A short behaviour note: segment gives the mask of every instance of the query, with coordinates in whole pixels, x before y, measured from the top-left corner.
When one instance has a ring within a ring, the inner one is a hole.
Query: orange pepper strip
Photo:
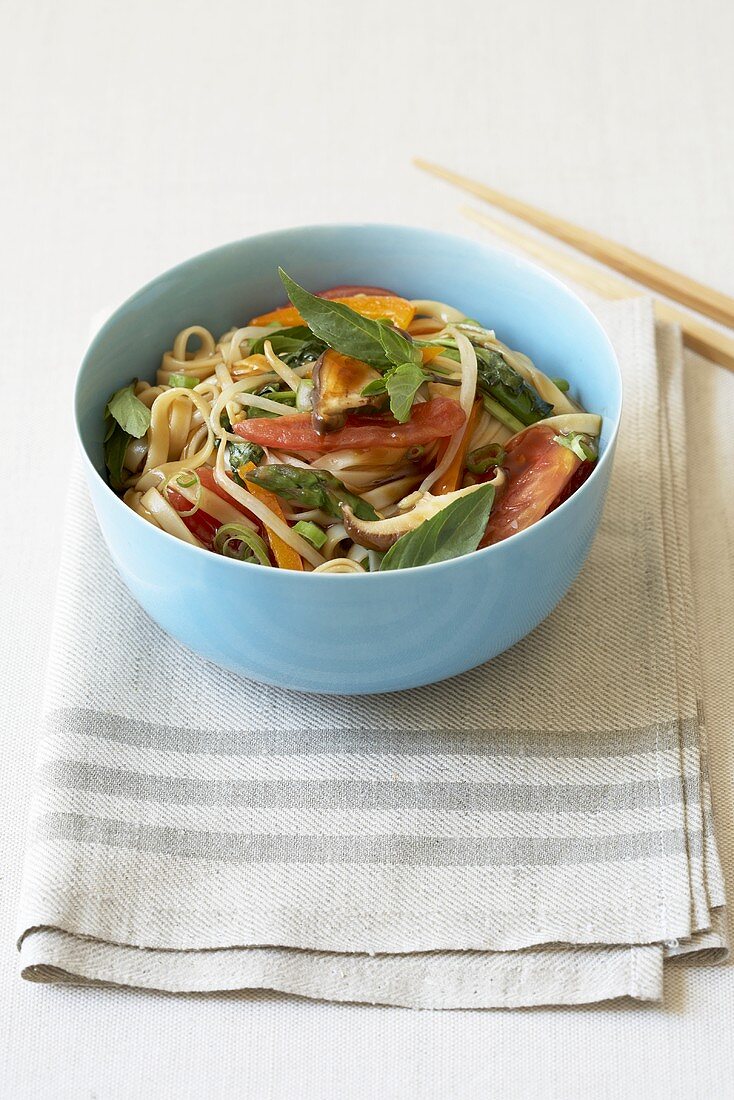
[[[445,349],[439,346],[429,346],[421,349],[422,353],[422,359],[424,365],[429,363],[443,353]]]
[[[450,465],[441,478],[431,489],[431,494],[440,495],[452,492],[459,488],[465,466],[468,449],[482,406],[482,400],[477,400],[473,405],[460,446]],[[446,440],[443,452],[444,454],[450,440]],[[438,455],[437,462],[441,460],[442,454]]]
[[[279,568],[303,571],[303,562],[299,554],[289,545],[269,528],[265,525],[265,534]],[[246,474],[256,466],[253,462],[242,465],[238,470],[238,476],[246,481],[248,491],[263,503],[281,519],[286,522],[282,509],[276,496],[269,491],[247,480]]]
[[[409,301],[395,296],[361,295],[338,298],[331,300],[348,306],[360,315],[373,319],[385,318],[393,322],[398,328],[405,329],[411,323],[416,311]],[[252,318],[249,325],[265,325],[276,323],[284,327],[288,327],[305,324],[302,318],[295,306],[286,306]]]

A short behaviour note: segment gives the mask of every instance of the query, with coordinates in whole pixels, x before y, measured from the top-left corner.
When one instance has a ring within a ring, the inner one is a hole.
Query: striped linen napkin
[[[431,687],[388,695],[357,698],[305,696],[239,679],[193,656],[161,632],[132,601],[110,564],[79,481],[72,492],[47,691],[46,723],[20,915],[20,959],[23,976],[36,981],[104,982],[174,991],[271,988],[319,998],[438,1008],[568,1004],[618,997],[661,998],[663,960],[680,953],[724,957],[723,888],[712,828],[689,570],[680,340],[672,329],[655,329],[648,302],[606,304],[599,312],[618,349],[627,385],[624,421],[608,505],[589,562],[564,602],[531,636],[480,669]]]

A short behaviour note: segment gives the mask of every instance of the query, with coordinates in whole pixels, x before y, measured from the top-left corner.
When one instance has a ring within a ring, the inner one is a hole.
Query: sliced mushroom
[[[322,354],[314,365],[312,375],[314,386],[312,401],[312,426],[320,435],[343,427],[348,411],[375,403],[375,397],[362,396],[362,390],[371,382],[380,378],[379,372],[361,361],[346,356],[329,349]]]
[[[454,501],[479,489],[483,485],[477,484],[449,493],[435,496],[429,493],[412,493],[398,504],[400,512],[390,518],[373,521],[365,521],[356,517],[348,505],[342,505],[343,523],[348,536],[356,543],[373,550],[386,551],[401,537],[431,518]]]

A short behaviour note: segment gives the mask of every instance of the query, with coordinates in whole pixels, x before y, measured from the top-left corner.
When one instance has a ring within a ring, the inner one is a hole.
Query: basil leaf
[[[316,338],[311,330],[305,325],[300,325],[279,330],[269,335],[265,335],[257,339],[250,349],[249,354],[263,354],[265,342],[270,339],[274,352],[290,366],[297,366],[303,363],[316,360],[326,348],[324,342]]]
[[[320,298],[311,294],[291,279],[283,269],[279,267],[279,274],[291,302],[298,310],[312,332],[334,350],[382,370],[408,362],[418,362],[421,358],[420,350],[401,333],[390,326],[372,319],[363,317],[347,306],[330,299]]]
[[[123,464],[126,451],[129,443],[134,437],[123,429],[120,425],[110,418],[110,422],[113,426],[112,432],[108,434],[104,444],[104,457],[106,466],[108,470],[110,483],[113,489],[121,489],[123,479]]]
[[[387,375],[386,382],[386,387],[390,400],[390,409],[396,420],[400,423],[405,423],[410,417],[411,410],[416,393],[426,379],[426,375],[420,367],[413,363],[403,363]]]
[[[137,380],[135,380],[129,385],[122,388],[112,395],[105,409],[105,416],[111,416],[124,431],[134,438],[141,438],[146,432],[150,424],[151,415],[150,411],[135,395],[134,391]]]
[[[387,386],[386,379],[384,376],[374,380],[366,385],[361,392],[361,396],[373,396],[380,395],[387,392]]]
[[[264,346],[266,341],[301,341],[313,339],[313,335],[310,329],[305,325],[298,325],[275,330],[271,333],[267,333],[255,340],[250,349],[249,354],[260,354],[264,352]]]
[[[484,534],[494,498],[494,486],[483,485],[472,492],[456,500],[416,528],[401,537],[387,552],[380,566],[381,571],[419,566],[448,560],[476,550]]]
[[[308,469],[286,465],[273,464],[259,467],[248,473],[247,479],[287,500],[302,504],[309,508],[319,508],[338,518],[342,517],[341,504],[348,504],[357,517],[364,520],[376,520],[380,518],[375,510],[358,496],[351,493],[341,481],[328,471]]]
[[[380,331],[379,335],[382,346],[389,361],[394,365],[398,366],[406,362],[418,364],[422,364],[422,352],[405,335],[386,322],[375,322],[379,327]]]

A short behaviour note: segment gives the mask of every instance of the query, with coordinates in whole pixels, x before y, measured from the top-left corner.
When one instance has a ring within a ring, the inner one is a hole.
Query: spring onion
[[[311,410],[312,406],[314,384],[311,379],[305,379],[301,381],[296,394],[296,407],[299,412],[306,412]]]
[[[483,403],[487,412],[506,427],[514,434],[523,430],[524,426],[518,419],[496,400],[485,393],[482,396]]]
[[[173,388],[183,388],[192,389],[200,383],[200,379],[193,375],[188,375],[181,373],[172,373],[168,379],[168,384]]]
[[[320,549],[327,541],[327,535],[318,525],[310,521],[299,521],[294,525],[293,530],[312,544],[316,549]]]
[[[598,456],[595,441],[588,435],[576,432],[569,432],[554,436],[554,442],[569,449],[582,461],[595,461]]]
[[[261,537],[245,526],[237,523],[226,523],[219,528],[214,541],[214,550],[224,556],[265,566],[271,565],[266,544]]]
[[[506,452],[499,443],[490,443],[476,449],[468,454],[466,462],[466,469],[471,473],[476,475],[483,474],[489,469],[493,467],[501,466],[506,457]]]

